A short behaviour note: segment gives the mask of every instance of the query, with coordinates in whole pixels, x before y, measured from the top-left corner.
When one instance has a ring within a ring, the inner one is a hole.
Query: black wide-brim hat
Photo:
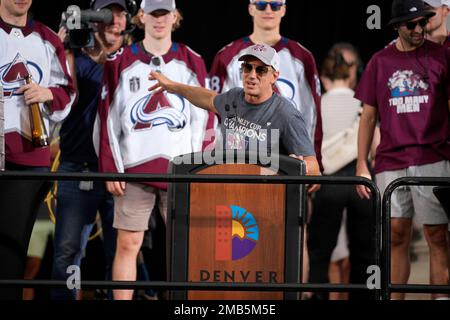
[[[425,9],[424,1],[420,0],[394,0],[392,7],[391,19],[388,23],[388,27],[397,24],[415,19],[421,17],[429,18],[435,15],[435,13],[431,11]]]

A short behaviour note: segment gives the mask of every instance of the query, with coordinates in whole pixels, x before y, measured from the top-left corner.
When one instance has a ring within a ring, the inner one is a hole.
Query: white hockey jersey
[[[275,92],[289,99],[296,109],[300,111],[306,123],[309,136],[314,143],[315,151],[320,164],[321,155],[322,127],[321,121],[320,106],[321,87],[316,65],[313,55],[299,43],[283,37],[273,48],[277,51],[281,59],[280,70],[280,76],[274,87]],[[249,37],[244,37],[231,43],[218,52],[214,59],[210,72],[210,87],[218,93],[222,93],[236,87],[242,87],[242,76],[240,71],[241,63],[238,59],[246,48],[254,44]]]
[[[156,82],[147,79],[152,70],[158,70],[172,80],[194,86],[204,86],[207,73],[203,59],[184,44],[174,43],[168,53],[159,57],[146,53],[141,41],[120,50],[106,62],[104,72],[104,82],[98,112],[97,123],[94,133],[94,145],[98,145],[99,164],[101,172],[154,173],[166,173],[169,161],[176,156],[200,151],[207,146],[208,141],[204,141],[206,129],[214,129],[215,115],[192,105],[189,101],[178,95],[167,93],[155,94],[147,90]],[[167,188],[165,183],[149,183],[159,188]]]
[[[56,33],[37,21],[29,20],[25,27],[18,27],[7,24],[0,17],[0,81],[4,91],[5,127],[5,139],[6,161],[17,164],[29,166],[50,166],[49,148],[34,148],[31,142],[31,131],[29,113],[29,108],[25,103],[23,95],[15,92],[25,84],[25,77],[31,73],[33,82],[50,89],[54,98],[53,102],[49,105],[40,105],[44,115],[44,121],[48,130],[49,126],[49,118],[53,121],[61,121],[69,114],[71,106],[75,98],[75,92],[69,72],[62,44]]]

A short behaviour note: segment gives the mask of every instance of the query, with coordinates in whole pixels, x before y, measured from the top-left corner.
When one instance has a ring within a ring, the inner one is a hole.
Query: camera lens
[[[94,44],[94,39],[93,34],[91,29],[82,29],[78,30],[70,30],[69,33],[69,37],[70,47],[73,48],[79,48],[92,47]]]

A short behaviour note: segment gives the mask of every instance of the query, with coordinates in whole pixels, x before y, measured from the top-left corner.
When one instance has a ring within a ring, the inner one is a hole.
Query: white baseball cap
[[[150,13],[157,10],[161,10],[174,11],[176,8],[175,0],[142,0],[141,5],[141,9],[143,9],[144,13]]]
[[[280,65],[280,58],[276,50],[269,46],[264,44],[256,44],[245,49],[240,56],[238,60],[241,61],[245,60],[245,57],[252,56],[258,59],[267,65],[272,66],[275,71],[279,71]]]
[[[450,7],[450,0],[424,0],[425,3],[433,7],[437,8],[445,5],[446,6]]]

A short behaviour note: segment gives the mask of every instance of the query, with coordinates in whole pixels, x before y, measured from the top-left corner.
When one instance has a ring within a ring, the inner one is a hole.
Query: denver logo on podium
[[[257,223],[252,214],[245,209],[234,205],[229,206],[217,205],[216,208],[216,230],[215,253],[215,257],[217,261],[222,261],[239,260],[249,255],[255,248],[257,244],[259,236],[259,231]]]
[[[169,201],[168,234],[170,264],[169,271],[171,281],[207,282],[216,283],[300,283],[300,258],[301,220],[305,217],[300,215],[305,205],[305,191],[303,185],[298,184],[244,183],[230,179],[228,183],[201,183],[191,182],[171,184],[168,193],[173,201]],[[279,154],[279,170],[276,172],[266,166],[248,163],[253,155],[249,155],[243,160],[234,155],[234,163],[227,163],[229,156],[224,153],[216,155],[221,163],[215,164],[185,164],[178,160],[171,162],[170,172],[175,174],[192,175],[277,175],[296,176],[305,172],[303,162]],[[261,300],[296,299],[299,295],[295,292],[216,290],[211,285],[211,290],[172,290],[171,298],[176,299],[203,300],[207,299],[224,300]],[[191,159],[205,154],[198,154],[186,155]]]

